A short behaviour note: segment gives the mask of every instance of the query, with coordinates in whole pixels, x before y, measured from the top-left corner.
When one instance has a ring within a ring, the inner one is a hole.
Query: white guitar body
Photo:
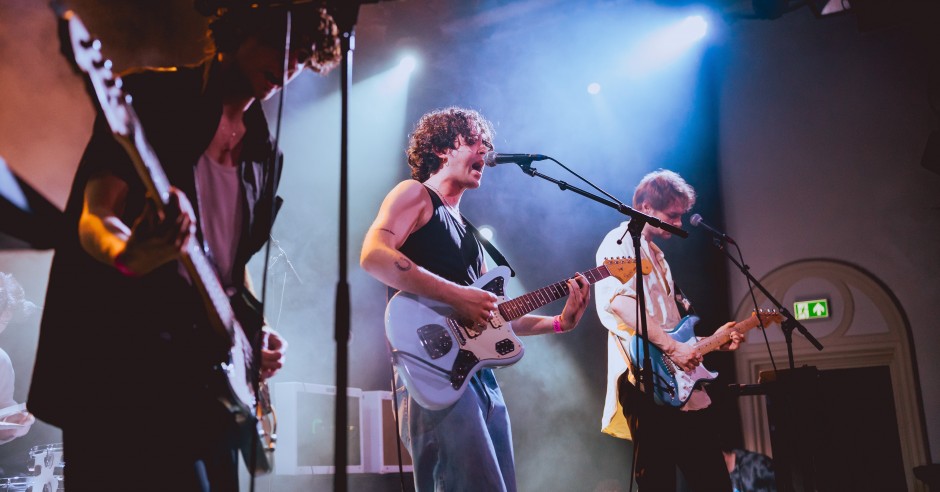
[[[498,311],[486,326],[464,327],[454,319],[454,310],[450,305],[409,293],[399,292],[388,302],[385,319],[387,339],[393,348],[393,359],[399,374],[403,379],[411,397],[426,409],[439,410],[448,407],[459,399],[471,377],[481,368],[511,365],[524,355],[524,346],[512,330],[511,324]],[[472,286],[492,292],[503,302],[504,290],[510,271],[506,266],[499,266],[478,279]]]
[[[524,355],[524,348],[520,340],[513,332],[511,322],[543,306],[569,295],[569,288],[566,281],[560,281],[510,300],[505,299],[505,286],[511,271],[507,266],[499,266],[478,279],[471,285],[492,293],[498,297],[497,308],[492,318],[484,325],[473,325],[456,321],[453,308],[445,303],[403,292],[397,294],[388,302],[385,321],[387,339],[392,349],[393,361],[412,398],[423,407],[433,410],[445,409],[459,399],[471,377],[481,368],[512,365]],[[625,284],[636,272],[635,260],[631,258],[607,259],[598,267],[582,272],[583,277],[591,284],[612,276]],[[651,264],[644,259],[641,270],[647,275],[651,270]]]

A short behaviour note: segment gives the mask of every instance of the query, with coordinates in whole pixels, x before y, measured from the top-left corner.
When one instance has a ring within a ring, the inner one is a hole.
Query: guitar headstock
[[[623,283],[628,281],[636,274],[636,261],[634,258],[618,257],[613,258],[605,258],[602,265],[606,266],[611,275]],[[641,260],[641,270],[644,275],[649,274],[652,270],[652,264],[646,259]]]
[[[59,30],[60,50],[79,75],[84,73],[89,92],[98,103],[98,107],[106,118],[113,133],[127,137],[130,133],[130,119],[127,108],[128,100],[122,89],[122,80],[112,72],[112,62],[102,56],[100,41],[92,37],[83,23],[75,12],[55,7],[59,16]]]
[[[765,327],[775,323],[782,323],[784,319],[783,315],[779,313],[776,309],[760,309],[753,313],[751,317],[756,325],[759,319]]]

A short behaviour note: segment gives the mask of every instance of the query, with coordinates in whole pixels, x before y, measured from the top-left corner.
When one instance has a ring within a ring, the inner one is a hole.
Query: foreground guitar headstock
[[[619,257],[613,258],[605,258],[602,265],[606,266],[612,276],[618,279],[620,282],[625,283],[636,274],[636,262],[635,258]],[[652,266],[649,260],[643,259],[641,262],[641,269],[643,276],[648,274],[652,271]]]
[[[104,57],[101,51],[101,41],[92,37],[79,17],[71,10],[59,11],[59,28],[60,48],[65,58],[71,62],[77,73],[85,73],[89,91],[98,101],[98,107],[107,120],[113,133],[126,137],[130,135],[129,120],[126,96],[123,91],[121,79],[112,72],[112,62]]]

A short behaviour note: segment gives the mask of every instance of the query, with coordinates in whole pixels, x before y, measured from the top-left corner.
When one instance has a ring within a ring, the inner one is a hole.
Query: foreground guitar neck
[[[554,301],[570,295],[570,290],[566,281],[560,281],[510,300],[505,301],[498,306],[498,310],[504,319],[511,320],[516,319]],[[612,275],[606,265],[602,265],[582,273],[591,285]]]

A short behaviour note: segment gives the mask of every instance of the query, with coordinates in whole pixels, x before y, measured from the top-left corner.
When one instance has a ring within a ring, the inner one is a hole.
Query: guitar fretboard
[[[498,304],[498,309],[505,320],[513,320],[531,312],[538,308],[569,295],[570,291],[566,281],[561,281]],[[591,285],[612,275],[606,265],[602,265],[582,273]]]
[[[755,327],[760,326],[761,322],[765,325],[782,322],[782,318],[778,312],[774,310],[762,310],[747,319],[735,324],[732,329],[738,333],[743,334]],[[732,338],[729,333],[721,335],[714,334],[699,341],[693,345],[702,355],[718,349]]]

